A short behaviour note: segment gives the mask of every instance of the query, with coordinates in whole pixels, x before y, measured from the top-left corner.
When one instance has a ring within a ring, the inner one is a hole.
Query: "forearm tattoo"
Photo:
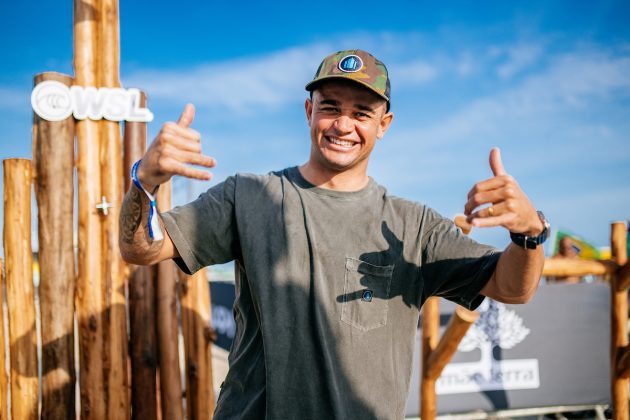
[[[132,186],[127,194],[125,195],[120,215],[120,236],[125,243],[129,244],[133,244],[135,234],[141,224],[143,217],[142,198],[139,190]]]

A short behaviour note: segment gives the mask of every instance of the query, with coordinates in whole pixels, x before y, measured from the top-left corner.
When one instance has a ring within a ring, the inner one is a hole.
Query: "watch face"
[[[537,211],[539,217],[544,227],[544,231],[548,231],[550,228],[551,227],[550,224],[544,215],[542,211]]]

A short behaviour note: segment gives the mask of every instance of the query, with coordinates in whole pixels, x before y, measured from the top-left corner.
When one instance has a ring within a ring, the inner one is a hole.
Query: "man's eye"
[[[328,106],[326,107],[320,107],[321,111],[326,112],[337,112],[337,108]]]
[[[370,115],[366,113],[362,112],[358,112],[354,115],[356,115],[358,119],[359,118],[365,119],[366,118],[370,118]]]

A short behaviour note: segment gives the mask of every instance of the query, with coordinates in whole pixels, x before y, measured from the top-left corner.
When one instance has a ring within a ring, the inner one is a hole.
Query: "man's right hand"
[[[190,127],[195,115],[195,107],[191,104],[187,104],[184,109],[177,123],[169,122],[165,123],[145,154],[138,168],[137,177],[147,191],[153,192],[157,186],[168,181],[174,175],[180,175],[190,178],[204,180],[210,180],[212,176],[209,172],[191,167],[190,164],[211,168],[215,166],[216,162],[214,158],[202,154],[200,134]]]

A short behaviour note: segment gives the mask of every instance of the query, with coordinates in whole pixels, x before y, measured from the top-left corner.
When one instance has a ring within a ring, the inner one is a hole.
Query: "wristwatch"
[[[544,215],[541,211],[536,211],[544,227],[542,232],[537,236],[528,236],[522,233],[518,233],[510,232],[510,237],[512,241],[517,245],[522,247],[526,249],[536,249],[538,245],[544,244],[549,235],[550,229],[550,225]]]

